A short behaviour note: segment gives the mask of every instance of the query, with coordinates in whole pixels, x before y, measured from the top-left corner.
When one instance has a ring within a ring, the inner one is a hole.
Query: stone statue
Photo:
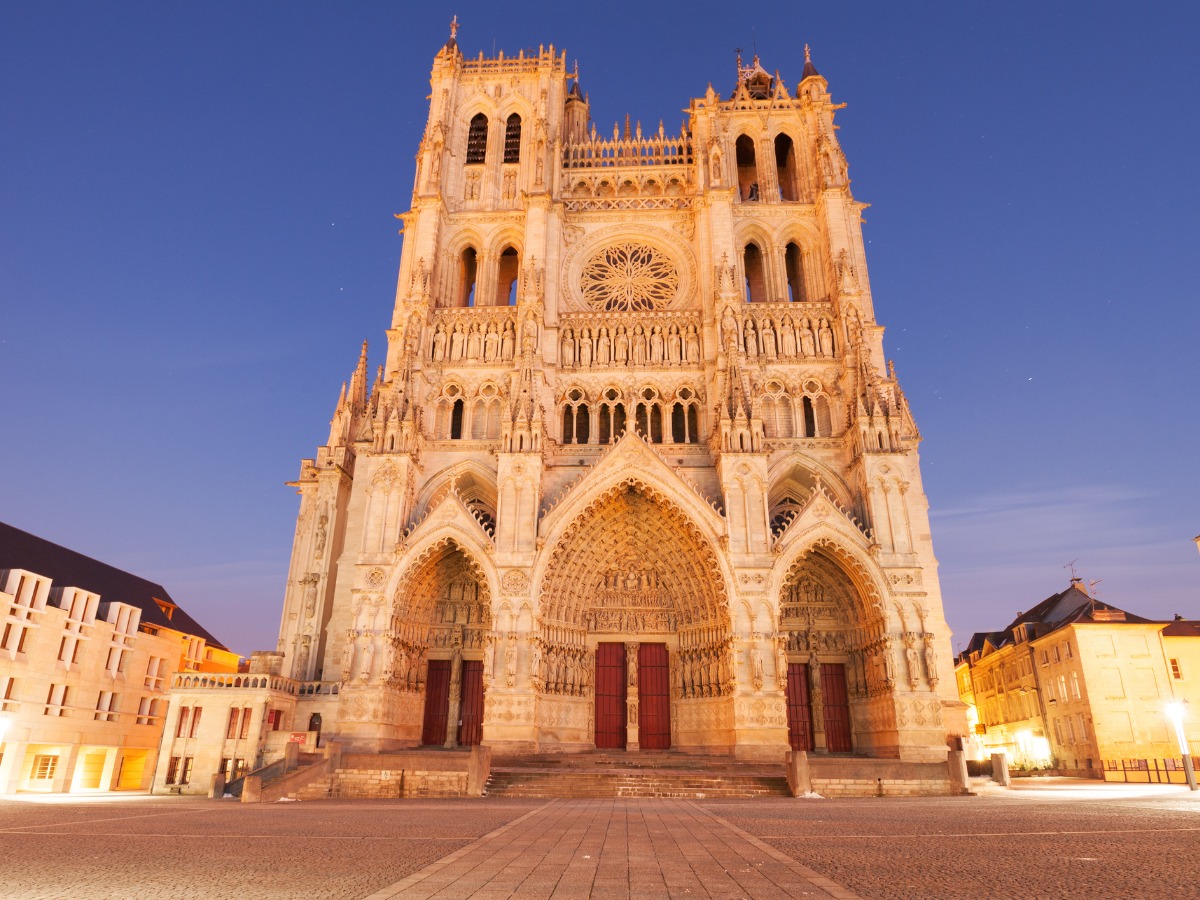
[[[750,663],[752,678],[756,690],[761,690],[765,679],[764,665],[761,651],[757,644],[752,645],[749,651]]]
[[[927,677],[930,687],[933,688],[937,685],[939,678],[937,670],[937,656],[934,642],[936,637],[931,633],[927,633],[923,635],[924,647],[924,657]]]
[[[510,640],[505,649],[504,654],[504,661],[506,681],[507,686],[511,687],[515,686],[517,666],[517,649],[514,641]]]
[[[432,357],[434,361],[443,361],[445,358],[446,344],[446,336],[443,325],[439,324],[436,328],[433,341]]]
[[[700,361],[700,344],[695,324],[688,325],[685,341],[685,361],[692,363],[696,363]]]
[[[355,650],[354,638],[348,637],[343,647],[342,658],[342,680],[345,681],[351,680]]]
[[[819,343],[821,355],[825,357],[832,357],[834,353],[833,334],[826,318],[821,318],[819,326]]]
[[[810,320],[806,318],[802,320],[800,331],[800,343],[802,355],[807,357],[811,357],[816,355],[814,334],[810,326]]]
[[[502,359],[507,361],[513,359],[514,350],[515,334],[512,320],[505,321],[502,338],[501,353]]]
[[[358,676],[361,682],[365,682],[369,681],[371,677],[374,657],[374,642],[368,642],[364,648],[361,656]]]

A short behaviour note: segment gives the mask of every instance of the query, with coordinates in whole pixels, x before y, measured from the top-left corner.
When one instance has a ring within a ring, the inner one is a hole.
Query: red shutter
[[[482,737],[483,703],[484,696],[483,685],[483,662],[478,660],[464,660],[462,664],[462,685],[458,744],[465,746],[480,745]]]
[[[669,749],[671,745],[670,722],[670,679],[668,650],[664,643],[641,643],[638,652],[639,746],[644,749]]]
[[[626,716],[626,672],[625,645],[621,643],[599,643],[596,650],[595,709],[595,743],[598,748],[625,748],[627,739]]]
[[[428,663],[422,743],[426,745],[441,745],[446,742],[450,676],[450,660],[432,660]]]
[[[852,752],[852,746],[849,710],[845,671],[845,665],[838,663],[822,663],[821,668],[821,687],[824,706],[824,720],[826,745],[829,752]]]
[[[813,751],[814,747],[809,686],[809,666],[803,663],[789,663],[787,671],[787,707],[789,742],[793,750]]]

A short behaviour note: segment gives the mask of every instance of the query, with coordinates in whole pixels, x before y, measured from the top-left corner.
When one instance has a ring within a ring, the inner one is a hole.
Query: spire
[[[365,408],[367,396],[367,381],[368,365],[367,361],[368,347],[368,342],[364,340],[362,347],[359,361],[350,383],[350,393],[349,398],[353,408],[356,412],[360,412]]]
[[[802,81],[810,77],[821,77],[813,64],[811,60],[811,53],[809,45],[805,44],[805,64],[802,73]]]

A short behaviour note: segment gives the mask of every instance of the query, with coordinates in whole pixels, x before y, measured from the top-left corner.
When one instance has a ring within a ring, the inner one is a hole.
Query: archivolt
[[[478,598],[486,617],[490,619],[491,608],[489,583],[485,573],[474,557],[452,538],[446,537],[431,545],[411,564],[393,592],[391,610],[395,632],[404,624],[424,626],[432,622],[435,604],[443,597],[445,585],[468,574],[478,587]]]
[[[728,602],[720,564],[710,544],[694,523],[659,491],[635,477],[629,477],[598,497],[576,517],[558,542],[550,558],[541,585],[540,615],[545,625],[563,625],[573,630],[583,628],[584,616],[596,593],[617,571],[625,575],[627,569],[654,571],[661,587],[670,594],[677,615],[681,644],[712,643],[730,632]]]
[[[885,626],[884,608],[881,596],[865,566],[834,541],[822,538],[810,545],[791,565],[783,580],[780,594],[781,606],[786,603],[789,592],[804,579],[809,579],[827,589],[831,595],[842,600],[846,608],[842,610],[847,625],[867,629]]]

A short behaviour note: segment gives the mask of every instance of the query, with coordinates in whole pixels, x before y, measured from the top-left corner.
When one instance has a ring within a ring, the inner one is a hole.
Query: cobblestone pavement
[[[1009,791],[985,787],[977,797],[839,800],[767,799],[711,801],[625,800],[458,800],[322,801],[253,805],[180,798],[58,799],[0,801],[0,898],[221,898],[508,897],[704,897],[853,896],[870,897],[1155,897],[1200,895],[1200,797],[1183,789],[1039,779]]]

